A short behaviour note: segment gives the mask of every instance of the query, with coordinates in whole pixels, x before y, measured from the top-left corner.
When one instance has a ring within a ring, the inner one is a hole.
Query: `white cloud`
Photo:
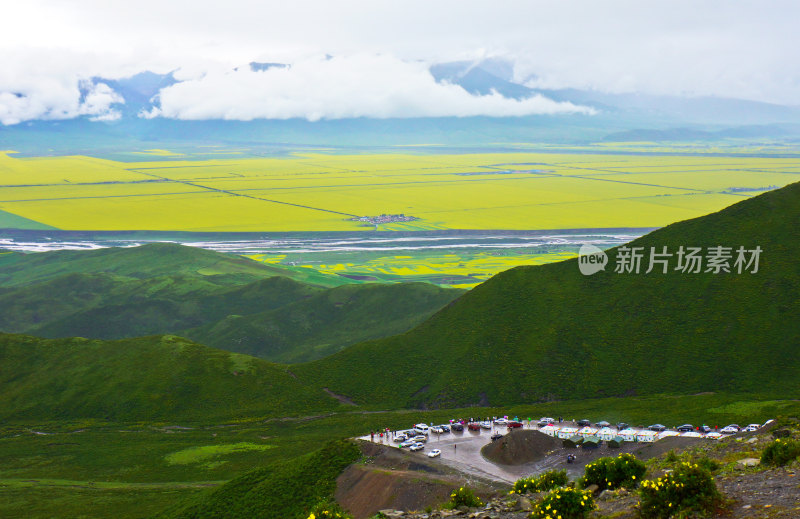
[[[235,120],[304,118],[310,120],[368,117],[375,118],[396,118],[462,116],[516,116],[537,114],[592,113],[591,109],[567,103],[561,103],[539,96],[522,100],[508,99],[497,93],[481,96],[472,95],[457,85],[437,83],[428,70],[428,65],[422,62],[405,62],[389,55],[362,55],[328,58],[320,57],[301,60],[286,68],[276,68],[255,72],[246,67],[225,71],[213,70],[198,78],[190,79],[163,89],[160,93],[160,107],[144,115],[181,119],[224,119]]]
[[[90,79],[92,75],[90,71],[84,68],[75,66],[74,56],[63,53],[50,54],[21,52],[4,62],[0,79],[0,124],[11,125],[30,120],[59,120],[87,116],[94,120],[113,120],[120,116],[113,108],[113,104],[124,103],[124,99],[104,83],[93,83]]]
[[[86,115],[99,118],[114,117],[108,92],[96,92],[97,98],[82,109],[78,83],[91,77],[122,78],[146,70],[162,73],[180,68],[182,84],[165,90],[162,97],[163,117],[197,118],[205,114],[230,118],[293,117],[391,116],[547,113],[571,108],[540,98],[516,101],[496,96],[474,97],[452,87],[434,84],[421,70],[424,64],[499,55],[515,63],[515,78],[536,87],[593,89],[598,91],[721,96],[800,105],[800,63],[795,54],[800,45],[800,4],[795,0],[730,0],[642,2],[638,0],[569,0],[506,0],[489,5],[484,0],[407,0],[403,2],[360,0],[286,2],[275,0],[226,0],[224,7],[214,0],[30,0],[0,7],[0,124],[36,118],[59,118]],[[252,60],[296,63],[292,71],[255,74],[234,67]],[[341,57],[331,63],[321,63],[314,57],[327,53]],[[355,97],[362,97],[363,106],[354,106]]]

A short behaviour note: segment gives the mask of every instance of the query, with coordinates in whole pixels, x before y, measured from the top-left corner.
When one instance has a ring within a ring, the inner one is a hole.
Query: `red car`
[[[468,424],[468,429],[472,431],[480,431],[481,429],[480,423],[472,422]]]
[[[507,423],[507,427],[510,428],[522,428],[523,426],[524,425],[520,422],[514,421],[510,421]]]

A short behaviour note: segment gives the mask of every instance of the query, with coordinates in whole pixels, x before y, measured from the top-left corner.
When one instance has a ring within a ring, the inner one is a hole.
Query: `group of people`
[[[390,434],[391,430],[388,428],[384,428],[386,429],[381,429],[377,431],[370,431],[370,438],[374,443],[376,435],[379,437],[379,441],[382,442],[386,439],[388,440],[390,438]]]

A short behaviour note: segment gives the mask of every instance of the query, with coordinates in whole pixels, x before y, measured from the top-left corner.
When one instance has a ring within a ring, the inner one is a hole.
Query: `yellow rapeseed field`
[[[0,152],[0,210],[65,230],[307,231],[370,230],[375,227],[348,220],[352,217],[403,213],[419,220],[379,224],[381,230],[453,229],[512,230],[631,227],[656,227],[716,211],[770,187],[780,187],[800,179],[800,169],[794,159],[727,156],[656,154],[593,153],[590,149],[568,154],[565,149],[541,152],[437,154],[433,153],[352,154],[306,153],[277,158],[251,158],[229,154],[213,160],[194,160],[189,155],[154,149],[133,156],[142,160],[122,162],[83,156],[18,158],[12,152]]]

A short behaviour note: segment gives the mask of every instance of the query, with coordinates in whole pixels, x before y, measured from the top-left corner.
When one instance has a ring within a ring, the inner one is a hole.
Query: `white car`
[[[413,440],[408,440],[399,444],[400,449],[401,448],[414,446],[418,443]]]
[[[750,424],[741,430],[743,431],[741,432],[750,432],[758,430],[760,427],[760,425],[758,424]]]
[[[413,430],[419,434],[428,434],[430,429],[428,425],[420,423],[421,424],[416,424],[413,429]]]
[[[431,458],[437,457],[441,455],[441,451],[438,449],[433,449],[433,450],[427,453],[427,456]]]
[[[418,435],[412,438],[410,440],[418,443],[422,443],[426,442],[428,438],[424,435]]]
[[[433,433],[440,434],[444,433],[444,429],[443,429],[439,426],[433,426],[435,427],[431,427],[430,430]]]
[[[495,420],[494,419],[494,423],[501,426],[506,425],[508,422],[508,420],[504,418],[499,418]]]
[[[408,438],[405,434],[402,434],[394,436],[393,441],[396,442],[405,442]]]
[[[489,421],[484,421],[480,423],[481,428],[489,430],[492,428],[492,423]]]
[[[417,442],[410,446],[410,450],[413,451],[419,451],[423,449],[424,449],[424,444]]]
[[[727,434],[734,434],[738,432],[737,428],[731,426],[727,426],[720,430],[720,433]]]

